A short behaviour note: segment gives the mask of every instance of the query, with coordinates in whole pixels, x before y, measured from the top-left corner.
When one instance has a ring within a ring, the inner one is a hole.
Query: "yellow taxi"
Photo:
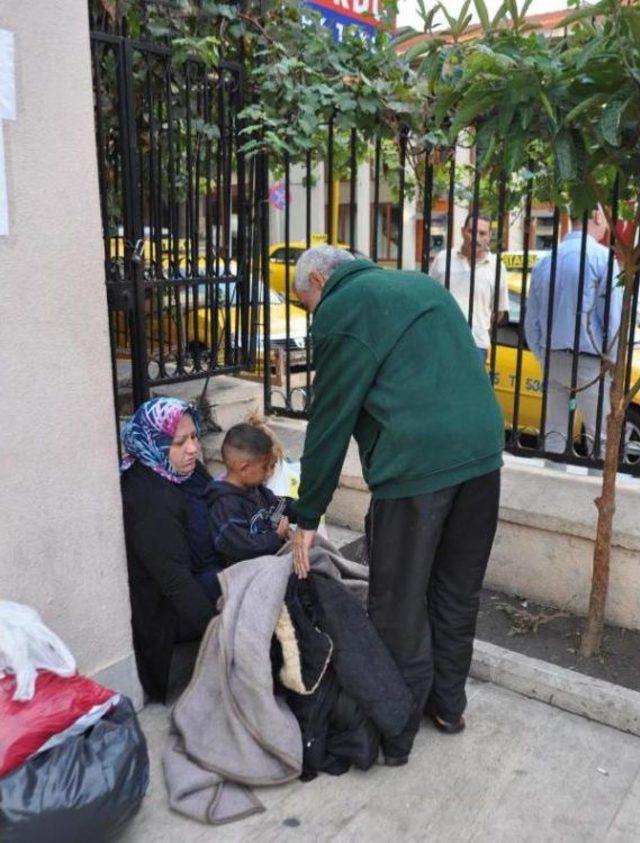
[[[306,240],[302,241],[296,240],[289,243],[288,256],[285,243],[276,243],[269,248],[269,268],[270,288],[286,297],[287,263],[289,267],[289,280],[290,298],[294,298],[293,286],[295,266],[302,253],[308,248]],[[311,247],[326,245],[328,241],[326,234],[312,234],[311,239]],[[333,245],[340,249],[350,250],[349,245],[343,242],[337,242]],[[353,249],[352,253],[355,257],[362,258],[367,256]]]
[[[177,350],[181,349],[183,364],[188,368],[193,365],[194,358],[199,357],[203,366],[214,350],[217,365],[230,364],[228,349],[235,346],[235,335],[240,326],[236,280],[237,268],[235,261],[229,261],[228,274],[206,283],[198,280],[206,274],[206,258],[199,257],[198,276],[192,281],[186,274],[187,260],[183,256],[179,260],[180,279],[177,284],[169,281],[145,292],[145,329],[150,376],[158,376],[162,357],[166,373],[171,376],[177,365]],[[272,364],[276,357],[294,367],[307,365],[307,313],[293,303],[289,306],[287,331],[287,308],[283,295],[272,289],[269,294],[270,308],[270,344]],[[115,310],[112,326],[118,356],[130,356],[130,333],[126,310]],[[258,307],[254,317],[258,326],[256,341],[257,360],[260,365],[264,358],[264,290],[260,284]],[[153,265],[155,244],[145,240],[140,252],[146,266]],[[124,241],[120,237],[110,240],[111,258],[121,259],[124,253]],[[169,264],[168,242],[165,238],[161,244],[163,271],[167,273]],[[184,240],[179,245],[184,256]],[[226,269],[221,261],[220,273]]]
[[[229,325],[229,343],[233,345],[235,326],[239,324],[240,315],[237,311],[237,293],[235,280],[217,283],[217,333],[213,328],[211,320],[212,306],[204,306],[207,285],[200,285],[199,306],[195,309],[192,298],[191,308],[187,307],[183,313],[189,349],[193,353],[201,353],[217,345],[219,362],[223,358],[227,333],[225,325]],[[272,360],[278,355],[293,368],[307,364],[307,316],[306,311],[290,302],[288,323],[286,301],[276,290],[269,290],[270,348]],[[264,290],[260,284],[259,303],[255,319],[258,327],[256,339],[257,360],[260,364],[264,359]]]
[[[492,378],[495,392],[503,412],[507,429],[513,427],[519,342],[522,333],[522,354],[517,427],[522,434],[538,435],[541,424],[543,385],[543,374],[541,365],[527,346],[523,328],[520,324],[520,314],[523,268],[523,252],[507,252],[502,255],[508,285],[509,307],[507,322],[497,327],[495,371]],[[625,433],[624,459],[627,464],[640,463],[640,394],[637,394],[628,411]],[[640,351],[635,347],[632,366],[632,382],[640,376]],[[543,251],[529,251],[527,282],[532,268],[537,260],[544,255]],[[577,412],[574,431],[576,439],[580,438],[581,422]],[[491,348],[487,360],[487,370],[491,368]]]

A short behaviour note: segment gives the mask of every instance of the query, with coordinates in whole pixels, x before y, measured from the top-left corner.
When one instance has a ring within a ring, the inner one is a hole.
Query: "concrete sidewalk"
[[[298,782],[257,792],[267,812],[228,826],[206,827],[175,814],[168,810],[160,759],[169,723],[169,709],[158,705],[147,706],[140,715],[149,743],[152,768],[151,788],[141,810],[121,841],[128,843],[191,843],[245,841],[381,841],[436,841],[440,843],[471,841],[536,841],[635,843],[640,840],[640,739],[491,685],[469,680],[468,730],[456,737],[442,736],[425,722],[408,766],[394,770],[379,765],[366,773],[352,772],[337,778],[323,775],[306,785]]]

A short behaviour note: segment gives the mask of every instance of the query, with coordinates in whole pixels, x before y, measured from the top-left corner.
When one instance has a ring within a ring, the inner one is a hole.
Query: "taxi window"
[[[271,261],[277,263],[286,263],[286,249],[283,247],[275,250],[272,254],[270,258]],[[294,265],[305,250],[298,247],[289,247],[289,263]]]
[[[496,344],[499,346],[503,346],[515,348],[518,348],[519,332],[518,326],[513,324],[497,325],[496,336]]]

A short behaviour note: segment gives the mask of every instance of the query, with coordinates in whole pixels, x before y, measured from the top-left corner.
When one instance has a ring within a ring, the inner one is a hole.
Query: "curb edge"
[[[470,674],[475,679],[486,681],[569,712],[640,737],[640,692],[601,680],[476,639]]]

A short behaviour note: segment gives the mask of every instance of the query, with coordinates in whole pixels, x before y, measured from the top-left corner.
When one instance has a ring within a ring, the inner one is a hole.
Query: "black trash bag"
[[[0,780],[0,840],[4,843],[98,843],[115,838],[138,809],[147,789],[149,778],[149,764],[146,742],[129,698],[122,697],[115,709],[82,735],[71,737],[58,746],[34,756]]]

